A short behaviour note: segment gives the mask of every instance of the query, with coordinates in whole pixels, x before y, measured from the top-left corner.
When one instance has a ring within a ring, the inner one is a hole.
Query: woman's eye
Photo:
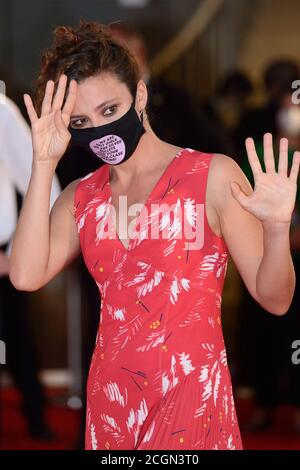
[[[117,108],[117,106],[115,105],[111,106],[110,106],[104,110],[103,115],[107,117],[108,117],[114,114]]]
[[[71,127],[74,128],[80,128],[85,124],[87,120],[84,118],[80,118],[82,119],[77,119],[73,121],[71,121]]]

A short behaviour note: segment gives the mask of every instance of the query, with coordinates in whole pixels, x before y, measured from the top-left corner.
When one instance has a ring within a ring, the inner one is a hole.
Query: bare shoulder
[[[234,181],[238,182],[244,192],[248,195],[252,193],[253,189],[249,181],[239,165],[232,157],[223,154],[213,153],[210,165],[207,183],[207,202],[219,213],[227,202],[233,197],[231,193],[230,182]]]
[[[73,216],[74,214],[74,201],[75,191],[77,186],[82,180],[82,178],[78,178],[67,185],[61,193],[55,203],[56,206],[64,206]]]

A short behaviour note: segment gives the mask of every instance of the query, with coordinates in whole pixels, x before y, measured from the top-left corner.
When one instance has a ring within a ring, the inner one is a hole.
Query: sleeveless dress
[[[123,245],[117,233],[113,219],[109,178],[109,165],[105,164],[79,181],[75,191],[74,212],[84,260],[99,289],[101,301],[99,326],[87,384],[87,399],[85,449],[119,450],[243,449],[236,413],[221,323],[221,298],[229,251],[223,238],[216,235],[209,226],[205,210],[205,198],[209,165],[213,154],[183,148],[170,162],[150,194],[135,222],[135,233],[130,237],[128,249]]]

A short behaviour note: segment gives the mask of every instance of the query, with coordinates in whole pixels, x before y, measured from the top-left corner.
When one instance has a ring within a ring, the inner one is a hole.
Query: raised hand
[[[264,159],[266,172],[263,172],[256,151],[253,139],[251,138],[246,139],[246,147],[249,161],[253,174],[255,184],[254,191],[248,197],[236,182],[232,182],[231,186],[233,195],[243,208],[254,215],[265,224],[280,224],[290,223],[295,205],[297,189],[297,179],[299,170],[300,158],[300,152],[295,152],[293,156],[293,160],[289,177],[287,173],[288,167],[288,140],[283,137],[280,141],[279,159],[278,172],[275,171],[272,134],[268,133],[264,135]]]
[[[71,114],[75,104],[77,89],[77,83],[74,79],[70,81],[67,97],[63,109],[62,106],[66,92],[67,76],[62,74],[59,80],[57,90],[53,99],[54,85],[54,81],[49,80],[46,85],[45,93],[41,108],[41,115],[38,117],[29,94],[24,94],[24,100],[29,118],[31,123],[33,152],[33,157],[34,161],[51,161],[55,166],[65,152],[70,139],[71,135],[68,129]]]

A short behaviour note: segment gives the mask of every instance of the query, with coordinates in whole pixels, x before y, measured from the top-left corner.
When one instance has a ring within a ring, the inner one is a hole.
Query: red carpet
[[[249,420],[255,409],[254,403],[252,399],[247,399],[235,398],[238,416],[244,448],[246,450],[300,450],[300,434],[296,434],[292,429],[293,417],[293,407],[286,405],[281,406],[274,412],[274,424],[270,429],[263,431],[252,433],[243,431],[243,425]]]
[[[49,425],[56,435],[56,439],[50,442],[46,442],[30,438],[27,432],[25,421],[19,409],[19,394],[14,390],[10,389],[2,391],[1,397],[2,401],[1,407],[2,421],[1,426],[0,449],[13,450],[49,450],[72,449],[76,448],[79,436],[80,422],[80,412],[55,404],[58,397],[63,395],[63,391],[59,390],[48,392],[49,401],[55,402],[48,406],[46,414]],[[274,425],[270,430],[257,433],[242,433],[244,448],[250,450],[300,450],[300,435],[293,434],[291,429],[292,415],[292,408],[287,406],[282,406],[276,412]],[[241,427],[245,421],[249,418],[254,408],[253,403],[249,400],[236,399],[236,403],[239,420]]]
[[[56,439],[52,441],[44,441],[31,438],[28,433],[25,420],[19,408],[20,399],[19,394],[14,390],[10,389],[1,391],[1,415],[2,421],[1,426],[0,449],[5,450],[61,450],[74,449],[77,444],[79,434],[80,412],[72,410],[67,407],[53,404],[47,407],[46,414],[47,422],[55,434]],[[61,390],[50,391],[52,392],[47,392],[47,396],[50,402],[52,401],[57,402],[65,393]]]

